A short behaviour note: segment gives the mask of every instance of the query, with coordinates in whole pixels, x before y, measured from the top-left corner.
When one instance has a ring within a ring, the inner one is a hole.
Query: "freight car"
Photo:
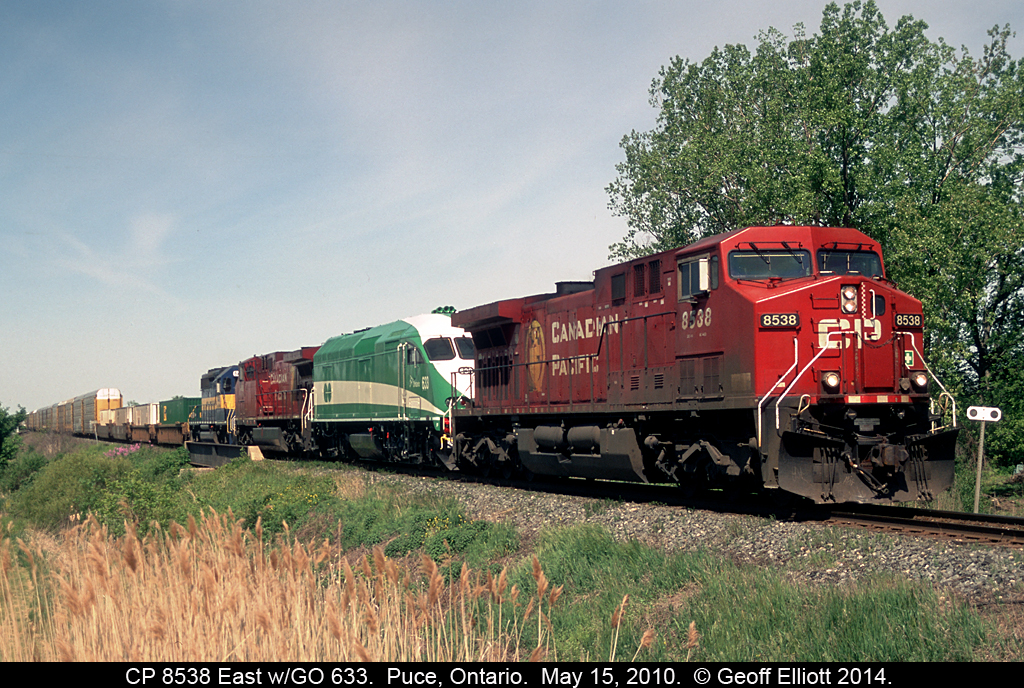
[[[31,412],[26,419],[26,425],[30,430],[43,431],[51,431],[82,436],[92,436],[101,414],[108,409],[115,409],[122,406],[121,392],[115,388],[103,388],[48,407]]]
[[[200,402],[199,398],[177,397],[171,400],[155,403],[103,409],[98,412],[98,419],[94,425],[92,435],[99,440],[172,445],[182,445],[187,438],[186,430],[189,419],[197,416]]]
[[[688,246],[597,270],[593,282],[560,284],[554,293],[500,301],[454,313],[452,324],[470,332],[477,351],[473,403],[453,411],[457,461],[466,466],[510,470],[521,467],[535,474],[675,483],[694,490],[710,486],[804,496],[816,502],[893,502],[931,499],[952,484],[956,425],[946,426],[930,406],[929,385],[936,382],[924,363],[922,303],[897,289],[885,276],[879,243],[854,229],[779,226],[747,228],[711,237]]]

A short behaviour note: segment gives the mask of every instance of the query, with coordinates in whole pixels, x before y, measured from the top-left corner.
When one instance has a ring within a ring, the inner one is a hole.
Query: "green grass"
[[[700,647],[690,658],[703,661],[967,661],[984,646],[988,627],[968,606],[944,602],[929,586],[879,575],[847,587],[805,585],[792,581],[785,571],[764,567],[736,565],[710,551],[668,555],[634,542],[616,543],[607,532],[590,525],[544,532],[535,550],[546,576],[555,584],[565,584],[564,598],[574,600],[552,613],[552,624],[561,657],[608,660],[613,638],[611,616],[626,594],[629,598],[615,660],[631,660],[646,629],[653,628],[659,634],[655,644],[637,658],[649,661],[675,661],[686,657],[687,630],[692,620],[702,636]],[[510,579],[522,588],[531,589],[529,565],[524,561]]]
[[[4,526],[20,536],[33,528],[55,531],[90,511],[117,533],[125,519],[139,521],[141,532],[151,519],[165,527],[209,508],[234,515],[249,529],[259,520],[266,532],[288,532],[307,541],[334,540],[349,552],[381,545],[389,556],[416,559],[425,552],[439,563],[450,581],[463,564],[495,574],[507,566],[509,585],[518,587],[520,608],[533,599],[534,609],[526,639],[553,638],[556,655],[548,659],[677,661],[685,659],[704,661],[966,661],[983,656],[997,635],[973,608],[943,599],[927,585],[886,576],[874,576],[846,586],[808,585],[798,578],[807,567],[828,565],[836,553],[851,546],[841,529],[818,532],[792,544],[792,552],[813,551],[780,568],[735,564],[712,550],[671,554],[635,542],[616,542],[607,530],[593,525],[543,529],[525,550],[511,525],[472,520],[458,501],[429,493],[412,495],[394,483],[369,481],[361,470],[331,465],[237,461],[211,472],[182,471],[184,452],[145,448],[112,456],[106,446],[85,446],[46,461],[26,451],[0,474],[0,486],[5,486]],[[755,519],[737,519],[728,536],[737,537],[760,523]],[[539,600],[534,555],[549,585]],[[686,647],[690,622],[701,635],[699,648]],[[613,629],[612,616],[628,594],[620,629]],[[645,632],[653,629],[657,635],[650,647],[639,650]],[[1024,648],[1010,647],[1009,657],[1024,658]],[[557,585],[565,587],[552,608],[552,592]]]
[[[670,624],[676,637],[683,633],[691,618],[703,634],[701,661],[860,661],[869,662],[920,661],[968,661],[985,644],[986,626],[966,605],[947,605],[926,585],[881,575],[851,586],[803,586],[793,583],[776,570],[726,566],[702,572],[695,581],[698,592],[688,598],[685,613]]]

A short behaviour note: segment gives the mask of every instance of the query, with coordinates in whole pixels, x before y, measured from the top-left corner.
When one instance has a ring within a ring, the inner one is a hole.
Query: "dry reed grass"
[[[459,578],[446,583],[436,564],[425,555],[415,573],[386,557],[379,547],[352,564],[325,540],[321,545],[303,544],[285,534],[272,543],[265,543],[259,522],[253,534],[242,529],[240,520],[210,511],[198,522],[190,518],[186,528],[173,523],[167,532],[155,527],[143,540],[130,525],[124,537],[113,537],[91,517],[67,533],[60,556],[51,557],[53,572],[42,571],[42,552],[16,540],[26,565],[12,555],[12,543],[6,538],[0,547],[0,661],[343,661],[366,660],[409,661],[515,661],[523,659],[558,659],[552,640],[550,613],[563,589],[551,587],[535,557],[532,568],[538,591],[524,602],[516,586],[509,588],[505,572],[480,575],[463,566]],[[538,641],[522,648],[522,630],[535,621]]]

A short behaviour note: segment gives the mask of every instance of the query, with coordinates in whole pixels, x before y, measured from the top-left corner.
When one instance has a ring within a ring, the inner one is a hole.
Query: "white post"
[[[977,514],[979,512],[980,494],[980,487],[982,471],[983,451],[986,421],[982,420],[981,424],[979,444],[977,464],[976,481],[973,513]]]
[[[1001,409],[993,407],[986,407],[972,406],[968,408],[967,414],[969,419],[981,422],[976,479],[974,506],[974,514],[979,513],[980,495],[980,486],[982,469],[985,428],[987,422],[998,422],[1001,418]]]

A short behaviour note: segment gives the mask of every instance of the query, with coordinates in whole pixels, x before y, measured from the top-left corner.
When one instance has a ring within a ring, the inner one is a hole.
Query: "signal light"
[[[918,391],[923,391],[927,390],[928,380],[927,376],[924,372],[919,371],[911,373],[911,383]]]

